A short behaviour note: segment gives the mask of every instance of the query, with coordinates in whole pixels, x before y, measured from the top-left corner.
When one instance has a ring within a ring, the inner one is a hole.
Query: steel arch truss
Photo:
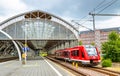
[[[46,29],[46,28],[43,30],[47,32],[47,29],[52,31],[50,33],[53,31],[56,32],[56,31],[54,31],[57,26],[57,29],[59,30],[56,30],[60,32],[58,33],[60,33],[64,32],[64,33],[68,32],[69,36],[70,39],[72,35],[72,38],[74,34],[74,38],[79,39],[78,30],[70,24],[64,20],[54,15],[50,14],[49,13],[38,10],[35,11],[32,11],[20,14],[16,16],[12,17],[5,21],[0,24],[0,29],[5,31],[6,32],[10,34],[10,33],[13,34],[13,32],[9,32],[12,31],[16,32],[16,30],[19,30],[19,26],[24,27],[20,29],[25,29],[22,31],[26,31],[24,30],[28,31],[29,33],[31,32],[27,30],[30,30],[31,28],[31,27],[35,27],[33,26],[32,25],[32,24],[34,24],[36,26],[39,26],[37,28],[41,28],[40,24],[41,24],[45,25],[41,27],[43,28],[46,27],[51,27]],[[17,36],[17,34],[22,33],[20,34],[26,34],[23,32],[18,31],[20,32],[18,33],[14,33],[14,35],[16,36],[11,36],[15,39],[17,37],[21,39],[23,37],[26,35],[23,36],[23,35],[20,37]],[[59,28],[63,28],[63,27],[65,28],[64,31],[62,29]],[[33,30],[36,31],[37,33],[37,30]],[[37,29],[35,28],[33,28],[33,29]],[[10,28],[10,31],[7,31],[9,30]],[[26,25],[31,25],[29,26]],[[33,37],[32,34],[31,36]],[[50,26],[51,25],[53,26]],[[60,31],[61,30],[61,32]]]

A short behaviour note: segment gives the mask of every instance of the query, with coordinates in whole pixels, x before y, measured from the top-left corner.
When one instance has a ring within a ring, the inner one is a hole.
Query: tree
[[[95,46],[95,43],[93,42],[91,42],[91,45]]]
[[[117,32],[113,31],[109,34],[109,41],[117,41],[115,40],[119,39],[119,34]]]
[[[103,43],[102,46],[103,53],[106,55],[104,57],[105,59],[110,58],[112,61],[117,62],[119,61],[120,63],[120,37],[118,33],[114,31],[110,33],[108,37],[108,41]]]
[[[79,41],[79,45],[82,45],[82,41]]]

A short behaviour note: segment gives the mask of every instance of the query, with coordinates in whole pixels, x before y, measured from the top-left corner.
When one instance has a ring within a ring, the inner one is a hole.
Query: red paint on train
[[[59,59],[66,59],[64,60],[79,62],[84,65],[90,65],[95,66],[99,64],[100,62],[100,54],[97,48],[91,45],[85,45],[83,46],[82,44],[81,46],[77,46],[72,48],[68,48],[55,51],[55,57]]]

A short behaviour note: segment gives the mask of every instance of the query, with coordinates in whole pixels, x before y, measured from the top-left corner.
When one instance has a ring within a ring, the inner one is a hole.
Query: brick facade
[[[120,27],[116,28],[114,28],[102,29],[96,30],[95,33],[96,36],[94,36],[94,32],[92,31],[84,31],[80,32],[80,40],[82,41],[83,45],[88,45],[92,43],[96,43],[94,44],[100,49],[101,49],[101,45],[102,43],[107,41],[108,40],[108,36],[111,31],[118,31],[116,32],[120,33]]]

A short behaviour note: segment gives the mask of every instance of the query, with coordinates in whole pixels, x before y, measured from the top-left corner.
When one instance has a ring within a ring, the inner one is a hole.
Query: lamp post
[[[24,64],[26,64],[27,60],[27,56],[26,58],[27,54],[27,46],[28,48],[27,43],[27,26],[28,26],[25,21],[25,39],[24,52],[23,56],[24,60]]]

